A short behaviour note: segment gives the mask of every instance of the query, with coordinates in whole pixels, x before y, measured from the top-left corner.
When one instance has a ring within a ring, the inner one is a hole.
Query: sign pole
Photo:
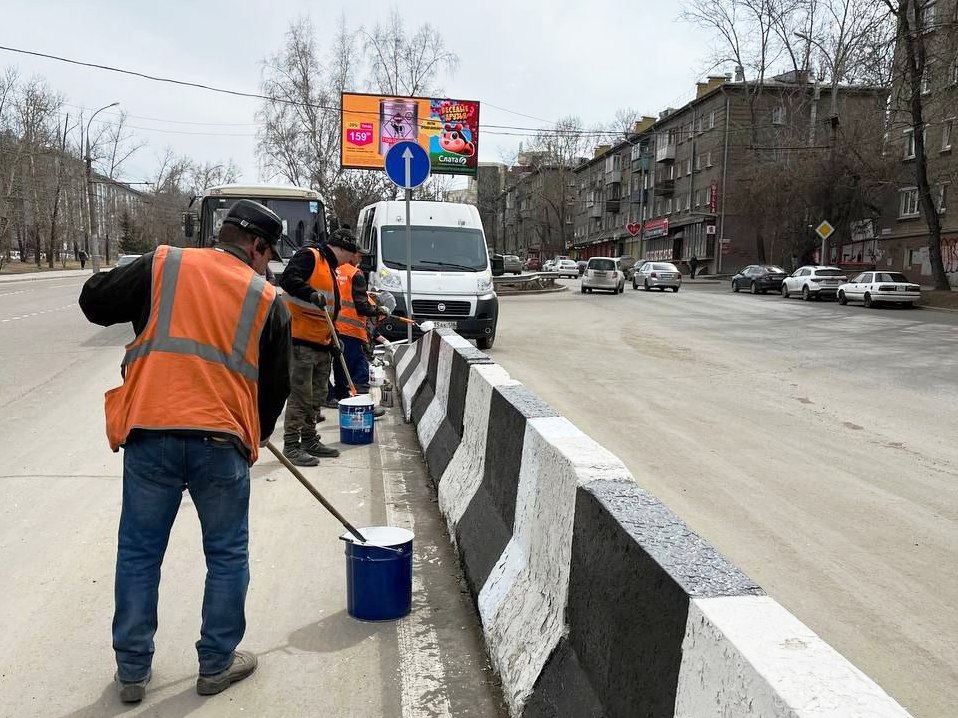
[[[406,249],[406,266],[407,310],[409,319],[414,320],[412,305],[411,279],[412,273],[411,267],[412,261],[412,241],[410,217],[410,206],[412,190],[408,188],[405,191],[405,227]],[[407,324],[407,341],[410,346],[412,343],[412,324]],[[409,162],[407,158],[406,163],[406,180],[408,186],[410,173]]]

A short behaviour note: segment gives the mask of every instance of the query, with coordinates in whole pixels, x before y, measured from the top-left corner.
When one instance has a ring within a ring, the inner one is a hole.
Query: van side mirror
[[[184,236],[187,238],[192,238],[195,233],[195,225],[196,217],[195,213],[190,212],[186,212],[182,215],[184,231]]]
[[[504,260],[503,255],[496,254],[492,256],[491,261],[492,274],[494,277],[503,276],[505,272],[504,267]]]
[[[375,270],[375,256],[370,254],[362,254],[360,262],[360,268],[367,276]]]

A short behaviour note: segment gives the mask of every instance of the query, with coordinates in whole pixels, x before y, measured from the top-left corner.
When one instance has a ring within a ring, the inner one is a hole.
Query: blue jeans
[[[154,650],[161,565],[184,490],[188,490],[199,516],[207,568],[200,637],[196,645],[201,675],[215,674],[230,666],[234,650],[245,633],[245,600],[249,579],[248,546],[248,515],[250,484],[248,461],[232,443],[199,436],[180,436],[152,430],[134,435],[124,447],[123,497],[118,540],[113,641],[120,681],[142,681],[150,671]]]
[[[340,339],[343,346],[343,355],[351,377],[358,393],[369,393],[369,361],[365,353],[362,340],[342,335]],[[339,400],[350,396],[349,384],[343,370],[342,363],[336,358],[333,363],[333,372],[335,385],[332,389],[330,398]]]

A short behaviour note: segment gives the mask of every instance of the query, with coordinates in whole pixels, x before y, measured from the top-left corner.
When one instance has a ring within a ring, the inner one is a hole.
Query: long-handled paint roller
[[[412,325],[419,328],[421,331],[426,332],[433,330],[435,326],[434,322],[430,320],[425,321],[421,323],[418,323],[411,319],[393,314],[393,318],[398,320],[404,323]]]
[[[343,371],[348,383],[350,392],[350,396],[357,397],[357,390],[351,378],[350,372],[343,353],[343,346],[339,338],[333,321],[329,313],[328,308],[324,305],[322,309],[331,330],[331,334],[340,360]]]

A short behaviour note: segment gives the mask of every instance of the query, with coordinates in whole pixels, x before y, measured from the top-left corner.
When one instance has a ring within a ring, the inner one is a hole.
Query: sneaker
[[[303,448],[302,444],[296,443],[297,444],[285,445],[283,451],[284,456],[295,466],[311,467],[319,464],[317,459]]]
[[[153,674],[149,672],[144,680],[132,682],[125,682],[120,680],[117,673],[114,678],[117,685],[120,700],[124,703],[138,703],[142,701],[145,695],[145,690]]]
[[[196,690],[199,695],[215,695],[227,689],[231,684],[241,681],[253,673],[257,666],[257,659],[254,654],[244,651],[235,651],[233,655],[233,661],[227,669],[217,674],[205,676],[199,674],[196,684]]]
[[[304,441],[302,445],[302,450],[313,457],[334,458],[339,456],[340,452],[336,449],[323,444],[316,436],[314,439]]]
[[[374,411],[374,419],[380,418],[386,414],[385,408],[381,406],[375,406]]]

